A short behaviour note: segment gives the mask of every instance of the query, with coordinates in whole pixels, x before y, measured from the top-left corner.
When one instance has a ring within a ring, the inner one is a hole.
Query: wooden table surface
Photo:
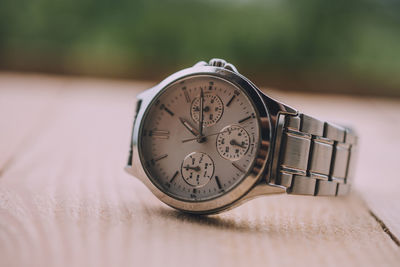
[[[127,155],[136,94],[152,85],[148,83],[5,73],[0,73],[0,266],[220,266],[400,266],[400,177],[398,173],[400,161],[400,100],[327,95],[284,93],[274,90],[264,90],[269,94],[306,113],[328,120],[354,126],[360,134],[360,152],[353,194],[346,198],[321,198],[280,195],[259,198],[228,212],[213,216],[191,216],[175,211],[158,201],[140,182],[123,171]]]

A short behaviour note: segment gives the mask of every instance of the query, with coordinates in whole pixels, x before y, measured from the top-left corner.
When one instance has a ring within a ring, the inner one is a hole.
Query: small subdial
[[[221,100],[217,95],[210,93],[205,93],[203,99],[203,126],[207,127],[211,126],[218,122],[221,117],[223,113],[223,104]],[[200,114],[200,97],[196,97],[193,101],[191,105],[191,115],[194,121],[199,122]]]
[[[200,187],[205,185],[209,182],[213,175],[214,171],[214,164],[211,158],[207,154],[199,152],[192,152],[186,156],[182,163],[181,167],[181,171],[183,179],[191,186],[196,187]]]
[[[229,125],[222,129],[220,134],[218,134],[216,142],[217,149],[220,155],[224,158],[232,161],[236,161],[240,159],[248,150],[250,141],[250,138],[246,130],[239,126],[235,125]]]

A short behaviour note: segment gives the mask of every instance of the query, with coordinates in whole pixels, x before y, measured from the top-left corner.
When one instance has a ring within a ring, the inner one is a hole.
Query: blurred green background
[[[209,0],[205,1],[189,0],[113,0],[1,0],[0,5],[0,68],[4,70],[25,71],[158,80],[182,68],[190,66],[200,60],[207,60],[213,57],[223,58],[237,66],[240,72],[246,75],[258,85],[293,90],[400,96],[400,1],[390,0],[337,0],[329,1],[307,0]]]

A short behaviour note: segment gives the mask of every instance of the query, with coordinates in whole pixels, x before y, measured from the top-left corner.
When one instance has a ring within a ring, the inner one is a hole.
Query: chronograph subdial
[[[181,166],[181,170],[182,176],[185,182],[194,187],[201,187],[205,185],[209,182],[213,175],[214,171],[214,164],[211,158],[207,154],[199,152],[193,152],[188,154],[183,161]]]
[[[223,104],[221,100],[218,95],[211,93],[205,93],[203,99],[203,126],[207,127],[211,126],[217,123],[221,117],[223,113]],[[200,114],[200,97],[196,97],[193,101],[191,105],[191,116],[194,121],[199,122]]]
[[[239,126],[235,125],[229,125],[222,129],[220,134],[218,134],[216,142],[217,149],[219,153],[222,157],[231,161],[236,161],[242,158],[243,154],[244,156],[248,150],[250,142],[250,138],[246,130]]]

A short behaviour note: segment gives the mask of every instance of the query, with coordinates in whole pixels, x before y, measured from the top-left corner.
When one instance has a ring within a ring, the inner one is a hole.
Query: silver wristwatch
[[[283,193],[316,196],[340,196],[348,193],[351,185],[357,138],[352,130],[313,118],[271,98],[260,90],[249,80],[238,72],[234,66],[221,59],[213,59],[208,62],[199,62],[192,67],[173,74],[157,85],[139,94],[133,126],[131,144],[126,170],[139,179],[162,201],[172,207],[186,212],[204,214],[216,213],[236,206],[245,201],[261,195]]]

